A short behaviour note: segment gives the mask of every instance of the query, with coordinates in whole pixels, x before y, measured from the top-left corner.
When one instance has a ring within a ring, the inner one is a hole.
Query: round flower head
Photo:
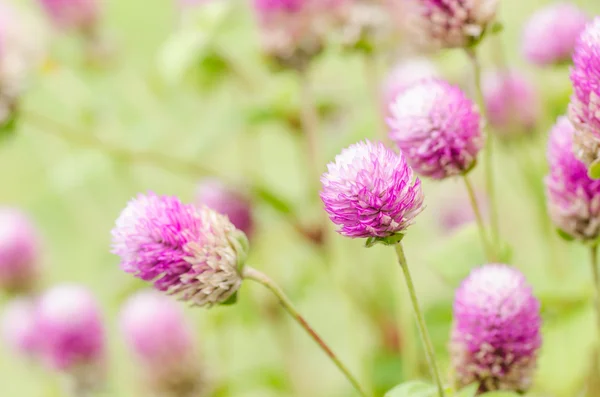
[[[571,79],[574,90],[569,107],[569,118],[579,132],[585,136],[584,141],[594,142],[600,140],[600,86],[597,82],[600,65],[600,18],[596,18],[585,29],[578,40],[573,57],[574,66],[571,71]],[[581,159],[597,159],[597,153],[592,152],[594,145],[588,145],[589,147],[583,146],[579,149],[586,154],[581,155]]]
[[[219,214],[205,206],[199,207],[192,204],[183,204],[177,197],[159,196],[151,193],[147,195],[141,195],[129,202],[116,222],[116,226],[113,230],[113,253],[121,257],[121,266],[123,270],[145,281],[152,281],[157,289],[175,295],[180,299],[199,306],[209,306],[227,301],[240,287],[242,280],[240,269],[245,260],[247,248],[247,240],[244,234],[233,226],[226,216]]]
[[[488,121],[494,128],[498,132],[504,137],[514,136],[524,132],[529,132],[533,130],[539,118],[541,106],[536,90],[531,81],[516,70],[508,71],[497,70],[486,74],[483,80],[483,92],[488,112]]]
[[[403,60],[396,64],[392,69],[384,82],[382,89],[382,101],[384,108],[384,114],[389,118],[391,105],[397,96],[403,91],[420,80],[428,78],[437,78],[440,74],[434,63],[426,58],[410,58],[412,59]]]
[[[499,0],[404,0],[391,3],[397,8],[395,13],[399,19],[398,23],[406,28],[414,41],[420,46],[428,48],[461,48],[469,46],[478,41],[494,18]]]
[[[548,160],[550,167],[550,173],[545,179],[549,213],[553,222],[559,229],[572,236],[581,240],[596,240],[600,235],[600,180],[593,180],[589,178],[586,166],[575,155],[572,150],[575,131],[569,120],[565,117],[560,117],[551,132],[548,147]]]
[[[8,303],[4,309],[2,317],[2,334],[5,344],[16,353],[28,357],[32,357],[37,353],[38,339],[38,335],[36,327],[36,311],[34,302],[26,298],[16,298]]]
[[[36,317],[37,331],[44,336],[39,338],[40,353],[48,365],[54,369],[69,372],[76,371],[81,367],[96,366],[104,360],[105,334],[100,312],[98,305],[95,299],[86,288],[76,285],[60,285],[50,289],[42,295],[38,303]]]
[[[525,57],[529,62],[541,66],[563,63],[570,61],[577,39],[589,20],[588,16],[573,3],[560,2],[545,6],[534,13],[526,24],[522,39],[522,50]]]
[[[53,23],[58,27],[62,29],[73,29],[86,32],[92,30],[96,25],[99,15],[99,8],[96,0],[39,0],[42,6]]]
[[[365,141],[351,145],[336,156],[335,161],[327,165],[328,171],[320,178],[323,186],[320,195],[331,220],[340,227],[338,232],[351,238],[388,237],[404,232],[423,208],[423,195],[419,179],[414,177],[402,154],[397,154],[382,144]]]
[[[254,225],[251,208],[251,203],[249,199],[240,193],[226,185],[218,179],[205,179],[199,183],[196,193],[196,203],[200,205],[204,205],[212,209],[221,214],[226,215],[235,227],[243,232],[250,238],[254,229]]]
[[[35,228],[28,217],[17,209],[6,207],[0,207],[0,287],[8,290],[12,292],[25,292],[31,289],[35,283],[38,277],[40,263],[39,258],[39,240],[37,232]]]
[[[450,347],[451,361],[455,372],[456,382],[460,388],[478,381],[480,385],[479,392],[498,390],[510,390],[523,393],[530,387],[537,360],[537,352],[541,344],[541,329],[540,306],[524,276],[517,270],[506,265],[490,264],[472,271],[457,290],[453,307],[454,318],[451,335]]]
[[[476,106],[459,88],[441,80],[430,79],[418,82],[401,93],[391,104],[391,116],[388,120],[391,138],[405,155],[409,163],[418,174],[436,179],[440,179],[465,174],[475,165],[477,155],[484,143],[481,132],[482,121]]]

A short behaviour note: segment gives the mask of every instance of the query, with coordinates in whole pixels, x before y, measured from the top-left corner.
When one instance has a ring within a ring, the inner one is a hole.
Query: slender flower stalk
[[[255,281],[270,290],[278,299],[281,305],[292,317],[309,335],[319,346],[351,383],[361,396],[366,397],[370,395],[360,384],[356,378],[350,371],[341,361],[331,349],[308,323],[295,307],[291,301],[277,284],[264,274],[253,268],[246,266],[243,272],[243,278]]]
[[[485,228],[485,225],[483,219],[477,200],[472,184],[467,175],[464,175],[463,178],[465,185],[469,198],[475,217],[479,232],[480,237],[485,254],[489,261],[493,261],[495,256],[493,248],[490,246]]]
[[[415,289],[405,255],[401,243],[396,243],[395,249],[400,266],[403,272],[414,311],[419,331],[423,342],[428,363],[433,377],[436,383],[438,391],[438,395],[441,397],[445,396],[444,390],[436,360],[433,345],[431,341],[421,309],[417,298]]]
[[[497,251],[499,248],[499,240],[500,234],[499,230],[498,211],[495,191],[493,167],[493,138],[488,129],[487,130],[484,158],[484,167],[486,187],[488,197],[490,205],[489,210],[490,217],[491,237],[492,243]],[[487,112],[481,84],[481,67],[475,49],[467,49],[466,52],[473,66],[476,100],[487,121]]]

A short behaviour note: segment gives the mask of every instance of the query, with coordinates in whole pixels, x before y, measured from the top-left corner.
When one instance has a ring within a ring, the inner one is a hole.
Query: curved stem
[[[292,317],[309,335],[319,346],[351,383],[361,396],[366,397],[370,396],[360,384],[350,371],[340,360],[331,349],[313,329],[302,316],[291,301],[285,294],[279,286],[272,281],[269,277],[255,269],[245,266],[242,276],[246,279],[252,280],[261,284],[271,291],[278,299],[282,306]]]
[[[431,339],[427,330],[425,321],[417,298],[415,289],[403,249],[401,243],[396,243],[395,249],[400,266],[403,272],[413,307],[418,327],[424,346],[427,359],[432,376],[436,383],[439,397],[444,397],[445,395],[444,390],[436,360],[433,345]]]
[[[492,243],[498,252],[500,242],[499,241],[500,234],[499,229],[498,212],[495,191],[493,168],[493,137],[488,128],[486,128],[486,144],[484,154],[484,161],[486,188],[490,205],[490,220]],[[475,49],[467,49],[466,51],[473,67],[476,98],[479,107],[487,122],[488,117],[481,85],[481,67]]]
[[[472,184],[469,179],[467,175],[464,175],[463,178],[465,185],[469,198],[476,220],[478,227],[480,237],[485,254],[488,261],[494,261],[497,259],[493,249],[490,245],[487,236],[483,219]]]

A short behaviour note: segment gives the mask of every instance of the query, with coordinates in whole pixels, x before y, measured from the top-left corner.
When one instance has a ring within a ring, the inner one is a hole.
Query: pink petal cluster
[[[439,79],[429,79],[418,82],[402,92],[391,104],[391,116],[388,120],[391,138],[405,155],[408,162],[418,174],[436,179],[442,179],[467,173],[475,164],[477,155],[483,146],[482,121],[476,105],[457,87]]]
[[[541,111],[541,105],[536,89],[531,80],[516,70],[498,70],[487,73],[484,77],[482,87],[488,114],[488,121],[498,133],[505,137],[513,136],[532,131],[535,127],[540,117]]]
[[[209,306],[224,302],[238,290],[242,280],[239,269],[245,260],[247,248],[247,240],[244,234],[237,230],[226,217],[204,206],[198,207],[192,204],[184,204],[176,197],[160,196],[150,193],[131,200],[119,217],[113,230],[113,253],[121,257],[121,266],[123,270],[145,281],[152,281],[157,289],[174,295],[197,306]]]
[[[0,207],[0,287],[12,292],[24,292],[30,290],[37,280],[40,267],[39,238],[37,231],[29,218],[23,213],[15,208],[5,207]]]
[[[524,393],[531,385],[537,359],[537,352],[542,343],[541,328],[540,305],[524,276],[517,269],[501,264],[490,264],[473,270],[457,290],[453,307],[454,320],[451,333],[450,351],[452,364],[458,386],[462,387],[476,382],[480,383],[480,392],[499,390],[509,390]]]
[[[94,28],[98,21],[99,15],[99,6],[96,0],[39,0],[44,9],[53,23],[61,29],[70,29],[79,30],[83,32],[89,32]]]
[[[1,322],[3,340],[6,346],[16,353],[23,356],[31,358],[35,356],[38,350],[38,335],[36,323],[36,306],[33,300],[26,298],[16,298],[8,303],[4,309]]]
[[[37,305],[36,321],[40,353],[45,362],[51,367],[60,371],[77,372],[79,368],[98,365],[104,361],[105,351],[105,332],[99,307],[94,297],[86,288],[76,285],[66,284],[56,286],[47,291],[41,296]]]
[[[539,9],[532,15],[526,24],[522,39],[522,51],[525,57],[529,62],[541,66],[563,63],[571,60],[576,41],[590,19],[586,14],[573,3],[558,2]]]
[[[321,177],[322,186],[321,197],[331,221],[340,226],[338,233],[352,238],[387,237],[404,232],[423,208],[423,195],[419,179],[414,177],[402,154],[397,154],[382,144],[365,141],[351,145],[336,156],[334,162],[327,164],[328,171]]]
[[[175,301],[157,292],[151,291],[143,291],[131,297],[125,304],[121,311],[120,320],[122,333],[130,350],[139,360],[143,370],[142,375],[147,379],[144,383],[151,385],[152,393],[163,395],[180,395],[201,396],[204,388],[203,378],[190,324],[187,323],[182,311]]]
[[[250,238],[254,230],[254,223],[252,213],[252,206],[249,198],[217,179],[210,178],[201,181],[198,185],[196,192],[196,203],[200,205],[204,205],[221,214],[226,215],[234,226],[243,232]]]
[[[398,24],[405,27],[408,33],[416,44],[428,48],[461,48],[466,47],[478,41],[495,17],[499,0],[403,0],[390,2],[395,8],[395,14],[398,19]]]
[[[573,57],[574,66],[571,70],[571,79],[574,90],[569,107],[569,118],[577,130],[577,134],[581,136],[577,151],[578,157],[588,165],[599,158],[598,146],[600,139],[600,87],[598,81],[600,66],[600,17],[594,19],[585,29],[580,36],[576,45]]]
[[[382,88],[382,102],[384,109],[383,113],[389,118],[390,112],[391,105],[398,95],[413,84],[423,79],[440,77],[440,73],[433,62],[426,58],[410,58],[399,62],[392,68],[384,82]]]
[[[589,177],[586,165],[577,158],[573,151],[573,142],[576,133],[572,124],[566,117],[560,117],[550,133],[547,156],[550,168],[550,172],[545,180],[549,214],[553,222],[559,229],[572,236],[581,240],[596,240],[600,235],[600,180],[593,180]]]

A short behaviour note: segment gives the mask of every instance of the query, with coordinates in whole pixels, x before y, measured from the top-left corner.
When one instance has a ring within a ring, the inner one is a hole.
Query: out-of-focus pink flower
[[[495,130],[505,137],[515,136],[524,133],[533,131],[539,119],[541,111],[540,101],[532,81],[515,70],[506,71],[496,70],[485,74],[482,87],[488,114],[488,120]]]
[[[409,164],[418,174],[435,179],[441,179],[464,174],[475,165],[477,155],[483,146],[482,121],[476,105],[457,87],[438,79],[421,80],[398,95],[391,105],[391,116],[388,120],[391,138],[405,155]]]
[[[12,292],[22,292],[30,290],[36,282],[39,275],[40,268],[39,239],[37,231],[28,217],[24,213],[14,208],[6,207],[0,208],[0,287],[8,290]]]
[[[419,179],[413,177],[413,171],[407,164],[402,154],[397,154],[382,144],[363,141],[352,145],[344,150],[327,166],[328,170],[321,178],[322,185],[321,198],[332,222],[340,226],[338,233],[352,238],[387,237],[404,232],[413,222],[415,217],[423,210],[423,195]]]
[[[30,358],[36,355],[38,348],[38,339],[39,337],[36,324],[36,309],[34,301],[29,298],[16,298],[11,301],[5,306],[2,317],[2,334],[5,344],[12,350],[20,355]]]
[[[94,29],[99,19],[99,5],[96,0],[39,0],[42,6],[53,23],[58,27],[62,29],[70,29],[79,30],[83,32],[88,32]]]
[[[537,359],[537,353],[542,341],[541,328],[540,305],[523,275],[517,269],[501,264],[489,264],[473,270],[457,290],[453,308],[454,320],[451,335],[450,350],[452,364],[459,388],[476,382],[480,384],[479,392],[498,390],[509,390],[522,393],[528,390],[531,385]]]
[[[539,9],[534,13],[526,24],[523,34],[522,45],[522,50],[525,57],[531,63],[542,66],[570,61],[577,40],[590,18],[573,3],[560,2],[548,5]]]

